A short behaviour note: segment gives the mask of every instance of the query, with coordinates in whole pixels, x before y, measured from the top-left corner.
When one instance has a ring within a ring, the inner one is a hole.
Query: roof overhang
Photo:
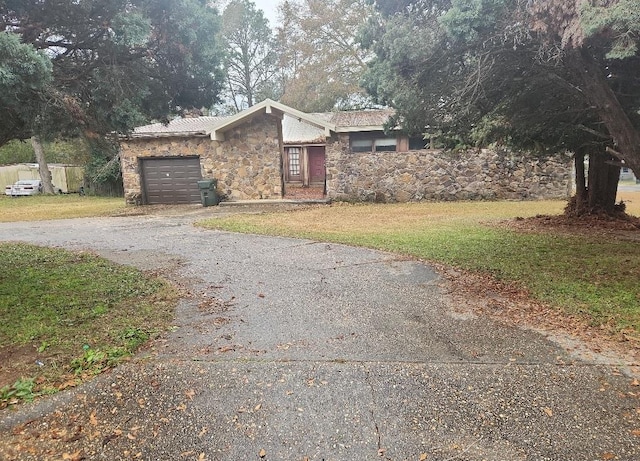
[[[286,114],[293,118],[324,130],[326,136],[330,136],[332,131],[336,132],[336,126],[333,124],[285,105],[269,99],[267,99],[239,113],[224,120],[219,124],[213,127],[210,135],[212,140],[217,141],[224,141],[226,132],[250,120],[254,117],[264,113],[272,115],[282,119]]]
[[[127,140],[142,139],[165,138],[180,138],[203,137],[208,137],[209,133],[205,131],[192,131],[190,132],[181,131],[177,132],[160,132],[152,133],[154,132],[133,133],[126,135],[120,136],[121,139]]]
[[[380,125],[371,125],[367,126],[341,126],[337,127],[335,131],[339,133],[365,132],[378,131],[384,131],[384,126]]]

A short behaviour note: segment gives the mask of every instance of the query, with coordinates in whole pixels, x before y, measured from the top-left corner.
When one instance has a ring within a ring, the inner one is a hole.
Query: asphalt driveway
[[[577,359],[539,333],[523,330],[472,315],[462,315],[443,298],[437,274],[424,264],[380,252],[301,240],[235,234],[198,229],[192,225],[193,216],[153,216],[0,224],[0,240],[18,240],[73,249],[92,249],[117,262],[163,271],[194,294],[182,300],[176,314],[175,329],[138,358],[85,385],[13,411],[0,412],[0,459],[289,460],[640,460],[640,386],[619,370],[620,363],[591,363]]]

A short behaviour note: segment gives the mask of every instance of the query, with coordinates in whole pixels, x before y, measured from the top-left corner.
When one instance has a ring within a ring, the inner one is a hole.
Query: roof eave
[[[178,132],[160,132],[138,133],[134,133],[127,135],[123,135],[119,137],[122,139],[128,140],[141,139],[168,138],[173,137],[181,138],[194,137],[207,137],[211,134],[207,131],[185,132],[182,131]]]
[[[302,140],[288,140],[282,142],[286,145],[312,145],[310,144],[317,145],[326,145],[326,138],[315,138],[317,139],[313,139],[309,140],[310,139]]]
[[[335,131],[338,133],[349,133],[353,132],[374,131],[384,131],[384,127],[381,125],[368,125],[366,126],[341,126],[337,127]]]
[[[211,139],[215,141],[225,141],[224,133],[229,130],[249,120],[262,112],[282,118],[285,114],[316,127],[323,129],[325,132],[325,136],[330,136],[332,131],[337,130],[335,125],[285,105],[269,99],[263,101],[233,116],[214,127],[211,132]]]

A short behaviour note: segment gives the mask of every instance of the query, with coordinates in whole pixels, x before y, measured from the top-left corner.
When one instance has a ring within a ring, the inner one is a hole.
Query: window
[[[386,135],[381,131],[378,132],[352,133],[350,137],[351,152],[393,152],[397,151],[397,138]]]
[[[300,176],[300,148],[288,148],[289,170],[289,176]]]
[[[357,140],[352,140],[351,144],[351,148],[352,152],[372,152],[373,139],[355,139]]]
[[[382,139],[375,139],[374,142],[375,152],[396,152],[397,140],[396,138],[384,138]]]
[[[420,150],[427,149],[429,141],[424,139],[423,137],[409,137],[409,149],[412,150]]]

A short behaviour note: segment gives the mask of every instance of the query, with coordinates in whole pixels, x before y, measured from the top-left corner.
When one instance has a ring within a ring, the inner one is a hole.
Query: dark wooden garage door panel
[[[181,204],[200,203],[200,193],[196,182],[202,178],[199,158],[195,157],[155,158],[142,160],[142,170],[146,200],[148,204]]]

